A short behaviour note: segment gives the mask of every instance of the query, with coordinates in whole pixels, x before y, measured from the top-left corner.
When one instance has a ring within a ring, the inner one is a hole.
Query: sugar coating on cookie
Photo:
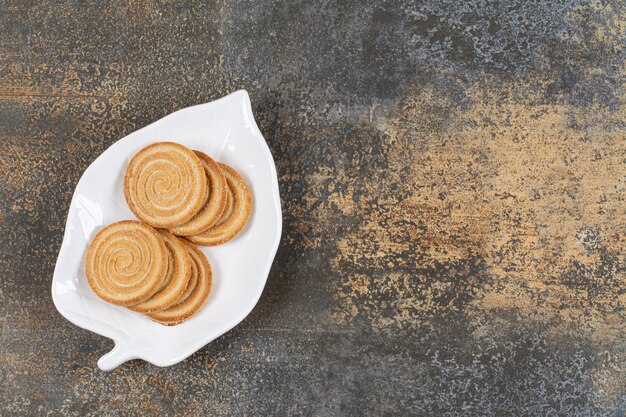
[[[168,256],[164,241],[159,233],[151,227],[138,221],[120,221],[107,226],[96,235],[89,246],[86,257],[86,274],[88,282],[93,291],[101,298],[113,304],[128,306],[145,301],[157,292],[165,280],[168,266]]]
[[[166,278],[157,292],[151,297],[142,303],[128,307],[133,311],[145,313],[159,311],[166,309],[173,305],[187,289],[191,273],[191,258],[184,244],[176,237],[170,233],[164,230],[158,230],[164,241],[168,254],[168,269]]]
[[[250,216],[252,208],[252,197],[249,189],[245,181],[237,171],[225,164],[219,163],[226,178],[228,187],[228,199],[222,216],[214,226],[201,233],[193,235],[187,237],[188,240],[199,245],[208,246],[215,246],[229,241],[242,231]]]
[[[186,320],[194,315],[203,306],[207,299],[211,290],[212,282],[212,271],[209,263],[205,255],[191,243],[183,241],[190,255],[192,261],[191,276],[188,288],[176,303],[168,309],[153,313],[147,314],[151,319],[165,325],[176,325]]]
[[[189,221],[177,227],[170,228],[170,232],[176,235],[183,236],[187,236],[200,233],[215,225],[220,218],[226,205],[228,189],[226,179],[222,170],[218,163],[204,153],[199,151],[193,151],[200,159],[206,172],[208,187],[208,192],[207,201],[199,212]]]
[[[126,200],[132,212],[141,220],[154,227],[165,228],[176,227],[188,221],[198,213],[206,201],[208,193],[206,172],[200,160],[195,153],[182,145],[171,142],[160,142],[148,146],[140,150],[131,160],[127,168],[124,181],[124,192]]]

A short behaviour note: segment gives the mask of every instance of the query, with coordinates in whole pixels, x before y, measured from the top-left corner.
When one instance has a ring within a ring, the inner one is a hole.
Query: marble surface
[[[619,416],[626,411],[624,376],[625,229],[624,144],[626,129],[624,62],[626,7],[618,1],[489,0],[357,1],[211,1],[7,1],[0,2],[0,409],[2,415],[230,415]],[[135,360],[108,374],[97,369],[96,360],[113,342],[72,325],[55,312],[49,292],[71,194],[83,170],[114,141],[180,108],[213,100],[238,89],[248,89],[259,125],[277,162],[284,218],[283,238],[261,301],[242,324],[177,366],[163,369]]]

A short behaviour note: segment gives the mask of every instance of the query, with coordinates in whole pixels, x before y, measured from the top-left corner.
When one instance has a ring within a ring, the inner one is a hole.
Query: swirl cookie
[[[186,290],[189,282],[191,271],[191,260],[185,245],[177,238],[168,232],[163,230],[158,230],[163,239],[168,253],[168,270],[164,281],[158,291],[150,298],[139,304],[128,307],[133,311],[145,313],[163,310],[168,308],[174,304]]]
[[[139,219],[154,227],[165,228],[175,227],[185,223],[198,213],[207,199],[207,177],[203,166],[199,158],[189,149],[179,144],[170,142],[163,142],[150,145],[139,151],[131,160],[126,171],[124,183],[124,194],[130,208]]]
[[[166,247],[162,237],[158,232],[149,226],[137,221],[120,221],[107,226],[96,235],[89,246],[86,257],[86,273],[89,285],[99,297],[113,304],[129,306],[143,302],[155,294],[161,287],[165,279],[168,266],[168,257]]]
[[[206,230],[215,224],[220,218],[226,205],[228,189],[226,179],[218,163],[207,155],[199,151],[194,151],[202,163],[206,173],[208,185],[208,196],[205,206],[191,220],[177,227],[170,228],[170,232],[176,235],[187,236],[197,234]]]
[[[247,222],[251,213],[252,205],[252,198],[249,190],[243,178],[232,168],[220,162],[220,166],[226,178],[228,187],[228,199],[225,210],[220,218],[214,226],[201,233],[185,237],[190,241],[199,245],[208,246],[213,246],[222,244],[234,238],[243,228]]]
[[[189,284],[186,291],[174,305],[165,310],[147,314],[151,319],[165,325],[175,325],[181,323],[195,314],[205,303],[209,295],[212,284],[212,270],[205,255],[191,243],[180,240],[185,244],[192,261],[191,276]]]

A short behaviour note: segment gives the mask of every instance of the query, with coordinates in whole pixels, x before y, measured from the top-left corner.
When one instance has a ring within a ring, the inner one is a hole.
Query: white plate
[[[52,283],[52,296],[55,306],[63,316],[76,325],[114,340],[115,347],[97,361],[101,370],[110,370],[131,359],[139,358],[159,366],[168,366],[178,363],[235,326],[249,314],[259,299],[267,279],[281,237],[282,221],[278,183],[274,161],[269,149],[255,122],[247,92],[241,90],[215,101],[178,111],[119,140],[95,160],[83,174],[73,195],[67,219],[65,232]],[[163,326],[125,308],[109,304],[96,296],[88,285],[84,270],[84,259],[89,242],[102,227],[118,220],[135,218],[126,203],[123,193],[123,176],[130,158],[145,145],[161,141],[176,141],[190,148],[203,151],[215,159],[232,166],[245,178],[252,192],[254,205],[251,217],[245,229],[233,240],[221,246],[202,248],[213,268],[213,287],[207,302],[198,314],[182,324],[171,327]]]

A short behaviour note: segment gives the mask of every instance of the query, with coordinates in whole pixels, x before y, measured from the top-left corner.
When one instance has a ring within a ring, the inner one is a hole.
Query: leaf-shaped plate
[[[97,361],[101,370],[110,370],[131,359],[142,359],[158,366],[168,366],[178,363],[235,326],[247,316],[260,298],[279,244],[282,228],[282,220],[277,175],[272,155],[255,122],[247,92],[241,90],[215,101],[178,111],[117,141],[93,162],[83,174],[73,195],[67,219],[63,242],[57,261],[52,282],[52,296],[55,306],[63,316],[76,325],[114,340],[115,347]],[[92,238],[102,227],[118,220],[135,218],[126,203],[123,192],[123,178],[126,167],[132,156],[145,145],[161,141],[175,141],[190,148],[203,151],[215,159],[234,167],[247,181],[253,197],[252,214],[244,230],[233,240],[221,246],[202,248],[213,269],[213,287],[206,304],[193,318],[177,326],[163,326],[125,308],[109,304],[96,296],[88,285],[84,271],[86,250]]]

